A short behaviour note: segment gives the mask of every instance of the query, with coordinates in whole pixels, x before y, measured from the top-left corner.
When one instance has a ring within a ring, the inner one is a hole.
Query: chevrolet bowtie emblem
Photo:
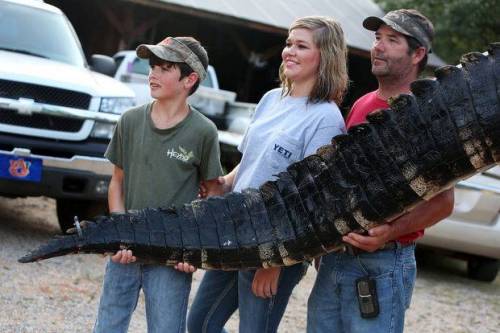
[[[19,98],[18,102],[17,103],[13,103],[11,104],[15,104],[15,108],[19,114],[24,115],[32,115],[35,102],[33,99],[25,98]]]

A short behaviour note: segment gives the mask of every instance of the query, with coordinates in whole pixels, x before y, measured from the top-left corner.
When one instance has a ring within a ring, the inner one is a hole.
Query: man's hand
[[[361,249],[368,252],[373,252],[381,248],[383,245],[392,240],[392,229],[393,227],[390,222],[382,225],[373,228],[368,231],[368,235],[365,236],[352,232],[343,237],[343,241],[353,246]]]
[[[256,273],[255,273],[252,285],[252,291],[257,297],[266,298],[270,298],[277,293],[278,285],[278,281],[280,273],[281,267],[272,267],[270,268],[263,268],[257,269]]]
[[[184,263],[180,262],[175,265],[174,268],[175,269],[182,272],[187,273],[192,273],[196,271],[197,269],[197,268],[187,263]]]
[[[343,241],[351,245],[369,252],[375,251],[388,242],[415,231],[421,230],[431,226],[443,219],[447,217],[452,213],[454,204],[454,189],[452,188],[439,193],[429,200],[420,202],[414,209],[385,224],[373,228],[368,231],[368,237],[354,233],[350,233],[343,237]]]
[[[116,263],[127,264],[132,263],[136,261],[136,257],[134,256],[133,255],[131,250],[129,250],[123,249],[116,252],[116,254],[111,257],[111,260]]]

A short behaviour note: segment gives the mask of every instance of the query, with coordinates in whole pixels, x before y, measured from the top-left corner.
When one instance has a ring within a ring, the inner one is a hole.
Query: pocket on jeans
[[[371,253],[363,253],[359,255],[355,260],[361,275],[366,275],[366,272],[372,278],[378,279],[379,278],[392,278],[394,273],[396,262],[396,258],[394,252],[384,251],[379,251]]]
[[[415,261],[410,262],[405,262],[403,265],[403,281],[404,297],[405,307],[407,310],[410,306],[413,292],[416,278],[416,270],[417,270]]]

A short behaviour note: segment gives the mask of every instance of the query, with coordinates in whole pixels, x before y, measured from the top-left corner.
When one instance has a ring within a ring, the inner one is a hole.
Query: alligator
[[[361,233],[404,214],[420,203],[453,186],[460,181],[500,163],[500,43],[493,43],[487,53],[470,53],[462,56],[459,66],[444,66],[435,71],[436,79],[422,79],[411,83],[412,94],[402,95],[392,100],[390,109],[380,110],[370,114],[367,122],[351,128],[347,134],[334,137],[331,143],[318,149],[316,153],[290,166],[273,180],[266,182],[259,187],[194,201],[179,208],[151,208],[97,217],[92,220],[75,223],[77,232],[53,239],[18,260],[25,263],[73,253],[112,253],[123,248],[132,249],[135,256],[146,262],[170,265],[183,262],[206,269],[232,270],[263,267],[290,265],[335,251],[342,246],[342,236],[352,231]]]

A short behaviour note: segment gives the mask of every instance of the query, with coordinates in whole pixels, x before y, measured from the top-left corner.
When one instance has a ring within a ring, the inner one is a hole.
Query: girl
[[[291,25],[282,56],[280,71],[281,87],[267,92],[257,106],[254,117],[238,149],[242,152],[242,161],[228,175],[219,178],[219,185],[223,191],[238,191],[251,187],[256,188],[267,180],[273,180],[275,175],[284,170],[292,163],[314,153],[320,146],[330,143],[332,137],[345,132],[344,121],[337,105],[341,103],[348,84],[348,78],[346,61],[347,51],[342,29],[332,18],[312,16],[298,19]],[[188,332],[221,332],[226,322],[235,310],[239,308],[240,321],[239,332],[276,332],[293,289],[305,273],[307,266],[301,263],[293,266],[231,272],[219,271],[206,271],[188,315]]]

